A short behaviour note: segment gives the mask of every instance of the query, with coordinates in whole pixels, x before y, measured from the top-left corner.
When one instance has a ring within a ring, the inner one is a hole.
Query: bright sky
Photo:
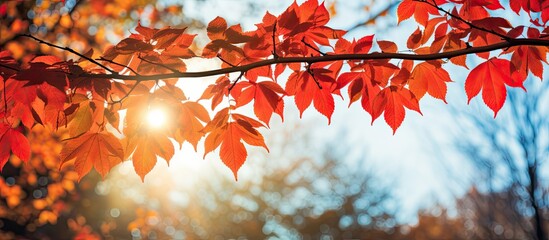
[[[306,111],[301,122],[314,123],[311,129],[318,135],[313,138],[323,142],[331,142],[335,139],[342,139],[341,143],[352,144],[351,148],[362,149],[367,153],[368,165],[367,170],[372,171],[391,186],[395,186],[394,193],[401,204],[398,218],[405,222],[414,221],[418,208],[429,208],[435,200],[450,204],[452,192],[448,188],[449,182],[445,172],[445,166],[453,166],[459,159],[452,159],[452,155],[441,155],[440,149],[441,145],[436,144],[437,140],[449,132],[442,128],[449,126],[440,124],[442,119],[447,118],[446,105],[441,101],[427,97],[420,103],[424,117],[415,112],[407,111],[405,121],[394,136],[391,129],[380,118],[371,126],[371,117],[357,104],[347,108],[348,100],[336,99],[336,106],[331,125],[327,125],[327,120],[312,108]],[[224,17],[231,24],[241,23],[245,29],[252,28],[254,23],[259,22],[266,11],[276,14],[280,13],[294,1],[256,1],[257,9],[252,9],[243,1],[222,0],[220,1],[208,1],[204,7],[200,9],[196,1],[185,1],[186,10],[190,15],[208,22],[217,16]],[[389,17],[380,21],[373,28],[362,28],[352,32],[348,38],[359,37],[376,33],[377,39],[385,39],[394,41],[402,47],[407,39],[401,38],[415,30],[413,23],[396,26],[396,17]],[[367,18],[367,13],[356,1],[338,1],[338,15],[328,24],[335,28],[346,29]],[[263,132],[268,135],[270,131],[278,131],[295,121],[300,121],[293,99],[290,99],[285,108],[285,123],[281,124],[276,116],[271,123],[271,130]],[[450,90],[455,92],[451,98],[451,104],[460,102],[460,108],[465,102],[465,94],[462,88],[463,77],[458,74],[450,73],[459,82],[449,85]],[[242,179],[253,175],[247,172],[254,171],[245,164],[239,173]],[[371,8],[374,15],[388,3],[381,0],[382,5]],[[186,91],[202,84],[198,82],[187,83]],[[195,70],[211,67],[207,65],[198,64],[189,68]],[[228,177],[232,177],[229,171],[225,171]],[[221,161],[214,163],[221,165]],[[181,152],[180,155],[188,155]]]
[[[447,68],[454,83],[448,84],[448,105],[427,95],[421,102],[422,115],[412,111],[407,111],[405,120],[394,136],[386,123],[380,118],[372,126],[370,117],[357,102],[348,109],[348,99],[343,100],[336,98],[336,109],[332,118],[332,124],[328,126],[328,121],[311,107],[306,111],[301,121],[292,98],[287,102],[285,112],[285,122],[281,123],[276,116],[271,123],[271,129],[263,132],[268,142],[269,132],[284,131],[285,126],[293,126],[296,121],[304,122],[314,133],[312,138],[317,139],[318,143],[311,143],[318,146],[327,143],[339,142],[350,145],[353,154],[366,153],[367,163],[365,171],[373,172],[390,186],[394,187],[393,192],[400,204],[397,218],[403,222],[414,222],[418,209],[431,207],[436,201],[452,206],[452,199],[463,194],[470,172],[451,145],[450,141],[453,135],[458,129],[452,126],[459,123],[454,120],[448,111],[450,107],[472,111],[476,114],[492,115],[477,96],[468,107],[463,86],[467,71],[457,67]],[[207,1],[201,8],[195,0],[185,0],[186,12],[191,16],[208,22],[217,16],[224,17],[231,24],[241,23],[244,29],[251,29],[254,23],[259,22],[266,11],[277,15],[293,2],[292,0],[270,1],[256,1],[253,9],[243,1],[229,0]],[[378,21],[375,26],[357,29],[345,36],[349,39],[366,35],[375,34],[377,40],[392,40],[400,46],[404,46],[408,35],[417,28],[411,20],[396,26],[396,17],[389,16]],[[359,1],[339,1],[337,7],[338,13],[328,25],[335,28],[346,29],[368,18],[368,13],[361,6]],[[175,160],[171,162],[170,172],[179,167],[200,169],[204,167],[211,169],[212,166],[224,168],[220,161],[196,161],[201,155],[182,150],[176,155]],[[196,99],[200,92],[189,92],[190,89],[202,89],[208,80],[190,80],[183,83],[186,94],[191,98]],[[208,61],[199,60],[188,66],[190,71],[198,71],[212,68]],[[255,170],[246,163],[239,172],[240,179],[253,178]],[[376,14],[387,5],[389,1],[378,1],[371,9],[372,14]],[[214,174],[224,173],[229,178],[233,178],[229,170],[225,169]],[[158,171],[158,165],[151,175]],[[358,157],[349,155],[350,159]],[[253,159],[259,162],[263,159]]]
[[[447,68],[454,83],[448,84],[448,105],[427,95],[421,102],[422,115],[412,111],[406,111],[406,118],[394,136],[388,125],[380,118],[372,126],[370,117],[357,102],[348,109],[348,99],[336,99],[336,106],[331,125],[327,126],[328,121],[312,107],[306,111],[301,120],[292,98],[288,99],[285,110],[285,122],[281,123],[277,116],[271,122],[271,129],[262,131],[269,143],[269,134],[286,131],[300,122],[313,132],[311,146],[325,149],[327,143],[331,144],[338,143],[349,145],[350,154],[347,159],[352,160],[361,157],[356,154],[366,154],[365,172],[372,172],[390,187],[398,201],[397,221],[408,223],[414,223],[418,209],[432,207],[436,201],[451,206],[453,198],[463,195],[471,172],[452,146],[451,140],[458,130],[454,125],[459,124],[449,113],[450,106],[477,114],[492,115],[477,96],[468,107],[463,86],[467,71],[457,67]],[[232,181],[233,175],[218,158],[218,151],[209,154],[205,161],[202,160],[203,149],[199,147],[197,154],[189,144],[184,144],[182,150],[178,151],[168,167],[164,160],[159,160],[155,168],[145,179],[145,185],[140,185],[140,179],[134,172],[131,162],[126,162],[118,170],[123,176],[124,181],[130,181],[124,187],[134,199],[145,199],[146,194],[131,186],[136,186],[166,189],[165,194],[179,203],[184,202],[178,195],[177,189],[188,189],[192,191],[205,178],[193,177],[195,173],[201,176],[220,175]],[[244,29],[253,28],[253,24],[259,22],[266,11],[277,15],[293,2],[292,0],[266,1],[255,1],[254,9],[245,3],[254,0],[208,0],[201,8],[197,0],[184,0],[185,11],[192,17],[200,19],[207,23],[217,16],[223,17],[231,24],[241,23]],[[377,22],[375,26],[359,29],[348,34],[347,39],[374,34],[378,40],[393,40],[400,46],[405,46],[406,37],[417,28],[411,20],[396,26],[396,17],[389,16]],[[348,1],[338,0],[338,15],[328,24],[335,28],[346,29],[368,18],[368,13],[360,5],[359,1]],[[212,83],[216,77],[186,80],[179,81],[189,99],[197,99],[206,85]],[[250,157],[239,172],[239,182],[234,182],[235,186],[242,182],[255,180],[261,172],[253,166],[252,162],[275,160],[255,157]],[[211,60],[197,59],[188,64],[188,71],[208,70],[217,67]],[[376,15],[389,1],[376,1],[380,6],[375,6],[370,10]],[[265,151],[259,148],[250,147],[248,151]],[[160,113],[153,113],[152,120],[157,119]],[[271,156],[281,156],[281,153],[274,153],[271,148]],[[493,121],[502,121],[501,117]]]

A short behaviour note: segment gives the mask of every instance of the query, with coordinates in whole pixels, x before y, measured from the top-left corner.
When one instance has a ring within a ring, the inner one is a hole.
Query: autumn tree
[[[548,81],[540,82],[531,81],[524,85],[528,91],[526,95],[519,92],[509,92],[507,100],[509,107],[495,120],[485,114],[459,109],[452,109],[451,113],[459,123],[458,131],[452,140],[452,144],[468,163],[473,171],[470,180],[475,183],[471,190],[470,197],[462,204],[466,205],[475,212],[475,222],[478,227],[476,231],[477,236],[481,238],[499,238],[503,232],[494,230],[503,226],[505,231],[513,232],[522,239],[547,239],[549,219],[547,215],[549,211],[548,193],[549,187],[543,170],[547,167],[549,144],[546,137],[549,130],[549,123],[547,107],[549,103],[549,94]]]
[[[460,215],[452,217],[448,212],[448,208],[441,205],[436,205],[427,209],[419,210],[417,215],[418,219],[416,224],[406,225],[401,226],[403,234],[403,239],[433,240],[440,239],[475,239],[468,226],[474,226],[474,224],[466,223],[465,215]],[[485,238],[477,238],[481,240]]]
[[[469,71],[465,81],[465,91],[470,101],[482,91],[482,99],[496,116],[507,98],[507,88],[522,88],[529,75],[541,78],[546,61],[549,7],[545,1],[511,0],[506,8],[498,1],[408,0],[400,2],[397,8],[398,22],[415,21],[419,26],[409,37],[405,47],[370,35],[355,39],[344,38],[345,31],[329,27],[330,14],[325,5],[315,0],[310,0],[300,4],[294,3],[278,16],[269,13],[252,29],[243,30],[239,24],[230,26],[222,17],[217,17],[207,24],[206,32],[210,42],[200,49],[193,47],[195,35],[187,33],[185,28],[155,28],[139,23],[129,36],[113,46],[99,51],[79,51],[32,34],[17,35],[17,39],[30,39],[44,46],[75,55],[69,60],[51,55],[28,56],[17,61],[9,50],[0,53],[0,64],[2,84],[2,115],[0,164],[5,165],[12,154],[24,161],[30,158],[28,139],[21,132],[42,125],[69,131],[60,155],[62,165],[72,164],[81,178],[94,168],[104,177],[114,166],[127,159],[132,159],[135,170],[142,178],[155,166],[158,157],[169,161],[175,152],[171,140],[181,144],[187,142],[207,154],[219,148],[219,158],[233,171],[235,176],[247,157],[247,150],[244,144],[261,147],[268,151],[260,129],[268,127],[274,114],[283,119],[286,99],[293,98],[295,105],[301,114],[312,106],[330,121],[334,108],[334,96],[344,96],[350,104],[359,101],[366,112],[370,113],[373,122],[382,115],[394,133],[404,120],[406,107],[421,114],[419,102],[426,94],[446,102],[446,83],[453,81],[446,69],[448,65],[458,65]],[[205,76],[217,76],[217,80],[205,89],[199,98],[188,98],[186,90],[179,87],[182,82]],[[219,67],[204,71],[187,71],[187,63],[198,58],[217,59]],[[161,108],[171,121],[157,129],[143,123],[148,113],[158,113]],[[530,19],[526,26],[497,16],[501,13],[514,14]],[[481,63],[471,65],[473,59]]]
[[[52,129],[47,129],[41,126],[35,126],[26,136],[31,143],[31,157],[25,165],[18,157],[13,157],[4,167],[0,181],[0,239],[16,239],[20,238],[33,239],[45,239],[49,236],[56,235],[60,238],[68,238],[75,234],[92,236],[92,229],[78,218],[78,214],[89,201],[83,193],[92,189],[98,177],[91,177],[78,183],[78,175],[73,168],[65,168],[59,171],[60,160],[58,156],[62,146],[60,139],[64,138],[63,131],[52,133]],[[62,235],[57,232],[66,232],[67,235]],[[69,220],[69,226],[65,225]]]
[[[153,24],[159,26],[185,26],[192,30],[204,28],[204,24],[199,20],[187,17],[183,12],[184,6],[177,4],[167,4],[159,3],[155,0],[131,2],[106,0],[92,1],[75,0],[67,1],[54,0],[50,1],[4,1],[0,6],[0,49],[9,50],[15,59],[31,58],[37,55],[54,55],[66,58],[71,58],[71,53],[42,45],[31,39],[19,38],[20,34],[31,34],[44,40],[60,45],[70,47],[78,51],[86,52],[90,49],[102,50],[113,41],[118,41],[126,35],[128,30],[134,27],[136,21],[143,21],[147,24]]]
[[[528,209],[528,205],[524,203],[524,199],[517,198],[517,192],[516,187],[508,187],[501,189],[490,191],[482,191],[473,186],[462,196],[455,199],[455,203],[449,206],[437,205],[418,211],[418,222],[410,225],[406,224],[400,227],[403,233],[404,239],[516,239],[537,239],[536,231],[533,223],[535,220],[531,217]],[[541,224],[549,226],[546,222]]]

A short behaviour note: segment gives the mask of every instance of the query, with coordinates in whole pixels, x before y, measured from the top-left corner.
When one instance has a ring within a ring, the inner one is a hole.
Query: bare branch
[[[392,1],[391,3],[382,10],[368,18],[368,19],[361,22],[348,29],[347,32],[350,32],[360,27],[367,25],[372,22],[376,19],[382,16],[391,9],[397,6],[400,2],[401,1]]]

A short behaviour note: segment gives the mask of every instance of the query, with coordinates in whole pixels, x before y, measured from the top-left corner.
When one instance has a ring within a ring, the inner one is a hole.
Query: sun
[[[153,108],[149,109],[146,116],[146,120],[149,127],[155,128],[159,128],[163,127],[166,123],[167,121],[167,117],[166,113],[163,109],[157,108]]]

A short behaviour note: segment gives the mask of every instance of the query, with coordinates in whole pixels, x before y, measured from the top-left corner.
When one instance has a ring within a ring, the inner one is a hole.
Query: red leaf
[[[546,55],[548,51],[546,47],[530,46],[519,46],[508,49],[513,52],[511,59],[511,62],[513,67],[512,72],[514,77],[513,78],[522,83],[526,78],[529,71],[533,73],[537,78],[543,79],[543,66],[542,62],[547,63]]]
[[[314,77],[307,72],[294,72],[290,77],[286,85],[286,92],[291,96],[295,96],[294,100],[300,112],[301,117],[303,113],[314,101],[314,106],[316,110],[327,117],[330,123],[332,114],[334,110],[334,103],[332,91],[334,80],[324,75],[320,74],[320,72],[314,74]]]
[[[237,107],[245,105],[254,100],[254,112],[258,119],[264,122],[268,125],[273,113],[277,113],[283,119],[283,109],[284,103],[282,100],[282,95],[286,92],[277,83],[270,81],[263,81],[258,83],[250,82],[241,82],[234,87],[231,91],[231,95],[235,98]]]
[[[494,118],[505,102],[506,96],[506,91],[505,84],[512,86],[519,86],[511,77],[511,61],[503,59],[491,58],[491,59],[479,65],[470,72],[465,83],[465,88],[468,98],[468,102],[479,93],[482,88],[482,97],[486,105],[494,111]],[[522,86],[521,82],[520,86]]]
[[[416,21],[421,25],[426,26],[430,15],[439,15],[438,10],[432,6],[426,3],[418,1],[412,0],[403,0],[399,5],[397,9],[398,23],[399,23],[409,18],[413,15]],[[440,4],[445,3],[445,0],[435,0],[436,4]],[[432,1],[434,0],[427,0]]]
[[[116,52],[120,54],[132,54],[136,52],[146,52],[152,50],[153,50],[153,46],[150,44],[140,40],[131,38],[126,38],[119,42],[115,47]]]
[[[421,114],[419,107],[418,99],[407,89],[405,88],[395,86],[391,86],[382,90],[375,98],[373,104],[372,124],[384,111],[384,118],[387,123],[393,130],[394,135],[401,124],[405,117],[405,107],[418,112]]]
[[[17,157],[25,162],[29,161],[31,151],[30,150],[30,145],[28,139],[20,132],[6,124],[1,124],[0,127],[0,171],[7,162],[10,156],[10,151]]]
[[[407,47],[410,49],[416,49],[420,46],[421,46],[422,35],[422,31],[418,27],[410,36],[408,39],[407,43]]]
[[[212,40],[222,39],[224,38],[223,34],[227,28],[227,23],[224,18],[219,17],[217,17],[209,23],[207,27],[207,31],[208,37]]]
[[[374,35],[370,35],[363,37],[356,42],[356,44],[354,44],[353,51],[355,53],[364,54],[369,52],[372,46],[373,42]]]

